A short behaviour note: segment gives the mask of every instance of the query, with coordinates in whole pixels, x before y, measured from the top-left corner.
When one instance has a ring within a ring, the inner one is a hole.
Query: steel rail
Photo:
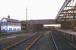
[[[51,31],[51,36],[53,41],[56,48],[56,50],[59,50],[57,45],[52,34],[52,33]]]
[[[8,49],[17,45],[23,42],[28,40],[34,36],[36,35],[36,34],[32,36],[27,39],[24,39],[18,42],[16,42],[16,43],[4,48],[2,49],[4,50],[8,50]]]
[[[2,49],[4,50],[8,50],[15,46],[18,46],[18,44],[22,44],[26,42],[27,48],[26,46],[24,50],[30,50],[31,48],[37,41],[41,36],[41,34],[36,34],[34,35],[30,38],[26,40],[23,40],[12,45]],[[30,41],[31,41],[31,42],[30,43]]]
[[[29,46],[24,49],[26,50],[30,50],[32,47],[38,40],[41,36],[41,33],[39,36],[32,41],[30,45],[27,45]]]

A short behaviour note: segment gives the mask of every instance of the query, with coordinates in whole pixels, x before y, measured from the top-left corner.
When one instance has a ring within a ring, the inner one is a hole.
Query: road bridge
[[[29,31],[27,30],[32,31],[42,31],[43,29],[43,25],[46,24],[55,24],[55,19],[47,19],[43,20],[29,20],[20,22],[22,23],[22,30],[24,30],[24,31],[26,30]]]

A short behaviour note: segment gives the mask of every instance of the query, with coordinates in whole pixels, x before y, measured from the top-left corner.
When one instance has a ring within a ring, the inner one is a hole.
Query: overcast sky
[[[65,0],[0,0],[0,19],[4,17],[7,17],[9,15],[12,17],[10,18],[21,20],[25,20],[26,18],[26,6],[28,10],[28,12],[27,10],[28,14],[28,19],[34,20],[39,19],[55,19],[57,14],[57,13],[61,7]]]

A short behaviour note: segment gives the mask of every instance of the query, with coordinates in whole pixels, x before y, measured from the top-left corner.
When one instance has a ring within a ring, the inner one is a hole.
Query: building
[[[12,32],[20,32],[21,30],[21,22],[19,20],[11,19],[10,20],[10,16],[7,17],[9,18],[2,18],[0,22],[1,24],[1,32],[9,32],[7,33]]]

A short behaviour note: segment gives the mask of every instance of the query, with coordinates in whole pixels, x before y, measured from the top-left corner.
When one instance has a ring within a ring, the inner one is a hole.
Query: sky
[[[59,10],[63,4],[65,0],[0,0],[0,19],[4,17],[7,17],[9,14],[11,18],[14,19],[22,20],[26,20],[26,7],[27,9],[27,19],[29,20],[33,20],[46,19],[55,19],[57,14]]]

